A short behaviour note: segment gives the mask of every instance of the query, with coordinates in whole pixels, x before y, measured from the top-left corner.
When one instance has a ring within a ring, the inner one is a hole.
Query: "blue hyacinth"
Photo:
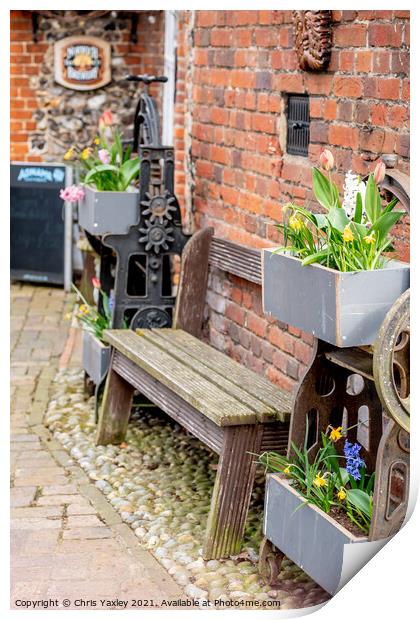
[[[359,454],[361,449],[361,445],[357,443],[352,444],[351,442],[345,441],[344,452],[346,459],[346,469],[350,476],[351,476],[356,480],[360,480],[361,478],[360,470],[362,467],[366,467],[365,461],[361,458]]]

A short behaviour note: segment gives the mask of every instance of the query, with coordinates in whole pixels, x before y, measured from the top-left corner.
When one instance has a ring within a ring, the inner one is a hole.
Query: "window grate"
[[[288,95],[288,102],[287,138],[287,151],[289,154],[307,156],[309,143],[309,127],[310,123],[309,110],[309,96],[305,95]]]

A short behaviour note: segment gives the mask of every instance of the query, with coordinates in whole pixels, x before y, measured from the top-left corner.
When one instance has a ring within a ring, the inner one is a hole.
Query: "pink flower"
[[[101,285],[99,278],[93,277],[91,281],[92,281],[92,284],[95,289],[100,289]]]
[[[107,149],[100,149],[98,152],[98,156],[100,160],[103,164],[108,164],[111,162],[111,158],[110,154]]]
[[[330,150],[326,149],[325,149],[321,152],[320,157],[320,161],[321,165],[324,170],[329,171],[334,167],[334,158]]]
[[[84,198],[85,194],[84,190],[80,187],[72,185],[60,190],[60,198],[64,201],[74,203]]]
[[[105,110],[101,116],[99,120],[99,125],[101,128],[104,127],[108,127],[112,125],[113,124],[113,120],[112,113],[110,110]]]
[[[386,169],[385,164],[381,161],[379,161],[376,165],[373,175],[374,175],[374,180],[377,185],[379,185],[383,181],[385,177],[385,173]]]

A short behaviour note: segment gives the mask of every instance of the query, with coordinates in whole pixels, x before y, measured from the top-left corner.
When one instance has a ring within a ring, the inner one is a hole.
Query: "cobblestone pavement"
[[[11,321],[11,552],[11,607],[22,606],[22,602],[51,599],[61,609],[65,598],[71,601],[69,609],[80,608],[75,599],[94,600],[96,610],[101,608],[100,600],[114,601],[118,598],[122,600],[153,600],[158,607],[163,599],[174,601],[187,600],[177,583],[140,544],[134,533],[75,462],[41,423],[49,402],[51,384],[59,366],[66,367],[71,359],[72,347],[77,341],[75,333],[63,319],[74,301],[61,290],[24,284],[14,284],[11,291],[12,314]]]

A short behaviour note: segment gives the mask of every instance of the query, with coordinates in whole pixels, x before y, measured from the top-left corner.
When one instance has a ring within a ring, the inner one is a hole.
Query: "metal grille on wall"
[[[287,151],[289,154],[306,156],[308,155],[309,135],[309,95],[289,95],[288,100],[287,140]]]

